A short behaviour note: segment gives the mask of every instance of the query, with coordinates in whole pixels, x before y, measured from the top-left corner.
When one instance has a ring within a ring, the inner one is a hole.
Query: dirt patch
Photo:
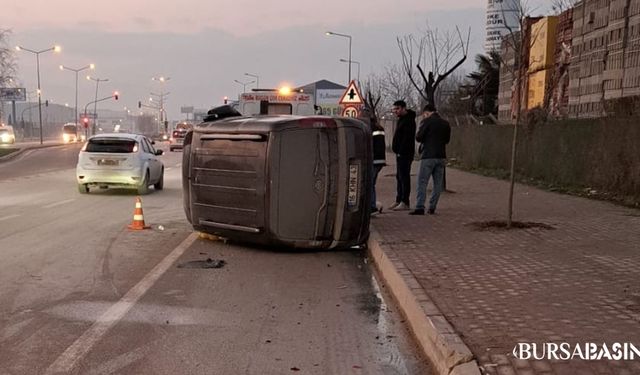
[[[216,260],[209,258],[205,259],[207,260],[191,261],[182,263],[177,266],[177,268],[190,268],[211,269],[215,269],[224,267],[226,265],[226,261],[222,260]]]
[[[513,221],[510,228],[507,227],[507,222],[505,221],[494,220],[494,221],[473,222],[465,225],[470,226],[476,230],[480,231],[501,230],[526,229],[534,228],[548,230],[555,230],[556,228],[547,224],[534,222],[523,222]]]

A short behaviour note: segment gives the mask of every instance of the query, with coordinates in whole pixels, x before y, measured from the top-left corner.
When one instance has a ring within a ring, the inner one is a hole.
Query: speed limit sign
[[[349,106],[345,107],[342,113],[342,116],[346,117],[357,118],[358,116],[358,110],[356,107],[352,106]]]

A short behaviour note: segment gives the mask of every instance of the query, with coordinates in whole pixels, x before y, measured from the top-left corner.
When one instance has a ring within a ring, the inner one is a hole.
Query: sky
[[[119,102],[103,101],[99,107],[111,109],[136,108],[138,100],[147,101],[151,93],[168,92],[165,105],[170,120],[181,120],[180,106],[209,108],[222,103],[223,97],[236,98],[243,86],[233,80],[247,82],[255,79],[243,73],[259,75],[261,88],[274,88],[284,84],[300,86],[323,78],[346,85],[348,69],[339,59],[348,59],[348,38],[325,35],[325,30],[352,35],[352,60],[360,62],[360,78],[382,70],[385,65],[402,62],[396,38],[409,34],[421,35],[427,25],[442,30],[454,30],[456,25],[464,29],[471,27],[471,44],[466,69],[471,70],[474,55],[483,51],[486,0],[385,0],[326,0],[313,2],[306,0],[184,0],[180,1],[116,0],[99,2],[68,0],[4,0],[0,14],[0,28],[12,30],[11,45],[20,45],[33,50],[41,50],[57,44],[62,47],[61,53],[46,52],[40,55],[41,85],[44,99],[73,106],[75,91],[75,73],[58,69],[61,64],[77,69],[94,62],[96,70],[81,73],[79,83],[79,109],[95,97],[95,82],[84,79],[86,74],[110,80],[100,84],[98,97],[106,97],[116,90],[121,94]],[[17,52],[18,78],[29,92],[36,88],[36,58],[32,53]],[[170,78],[165,84],[151,79],[161,76]],[[353,65],[352,78],[357,78],[357,66]]]

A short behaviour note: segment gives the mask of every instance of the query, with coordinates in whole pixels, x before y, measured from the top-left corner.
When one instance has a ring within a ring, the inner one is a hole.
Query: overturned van
[[[186,216],[196,230],[218,235],[245,242],[303,248],[342,248],[363,244],[369,236],[369,205],[371,190],[370,185],[372,169],[371,134],[369,130],[362,122],[347,118],[288,116],[259,116],[255,117],[234,117],[201,124],[188,133],[184,141],[183,176],[184,205]]]

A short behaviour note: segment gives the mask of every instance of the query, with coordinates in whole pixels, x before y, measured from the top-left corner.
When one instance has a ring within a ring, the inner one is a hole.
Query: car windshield
[[[98,138],[96,139],[91,139],[88,144],[86,150],[88,152],[113,153],[131,153],[135,151],[137,141],[129,139],[107,138]]]
[[[6,129],[0,129],[0,134],[4,133],[8,133],[10,132]]]
[[[68,133],[75,133],[76,131],[76,126],[74,125],[64,125],[63,128],[63,132]]]

